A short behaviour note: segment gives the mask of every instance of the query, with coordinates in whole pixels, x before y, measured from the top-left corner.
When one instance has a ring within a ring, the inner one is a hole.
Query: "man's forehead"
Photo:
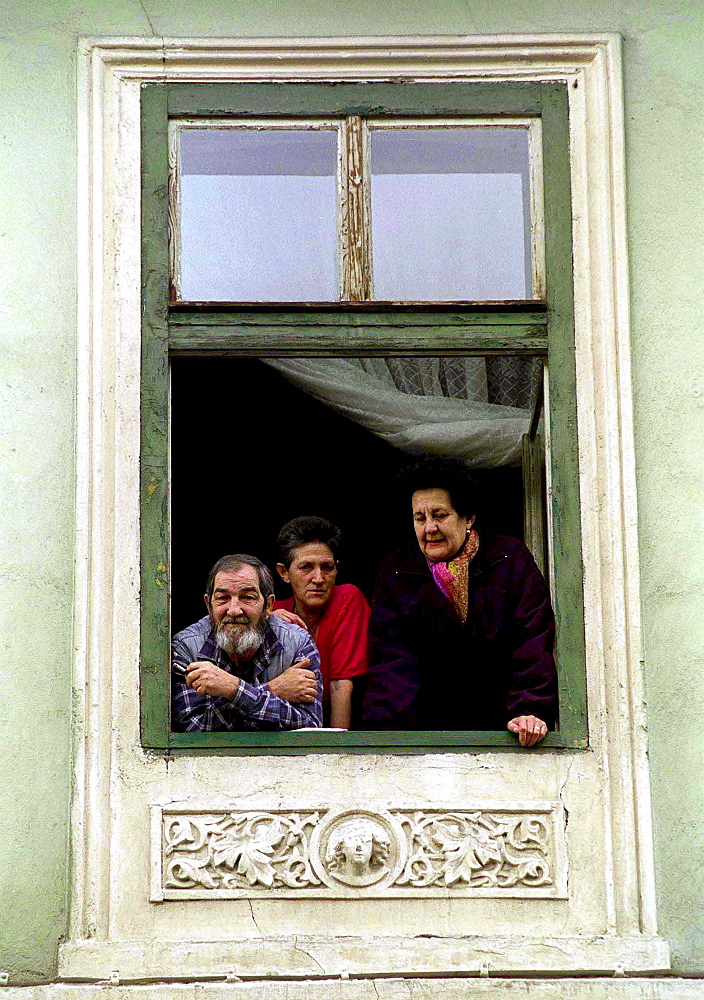
[[[237,569],[221,571],[217,573],[214,583],[214,591],[224,591],[231,592],[245,589],[260,592],[258,574],[256,568],[250,565],[244,565]]]

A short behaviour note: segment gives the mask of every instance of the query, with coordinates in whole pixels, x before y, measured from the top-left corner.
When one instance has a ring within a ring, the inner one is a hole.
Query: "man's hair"
[[[420,458],[402,470],[398,478],[399,486],[409,498],[418,490],[443,489],[448,493],[453,507],[460,516],[466,518],[476,515],[478,504],[476,479],[461,460],[453,458],[432,456]]]
[[[214,590],[217,573],[235,571],[247,565],[254,567],[257,571],[260,590],[264,598],[265,604],[274,593],[274,585],[273,578],[268,568],[256,557],[246,554],[232,554],[221,557],[211,569],[207,579],[206,590],[207,596],[211,600]]]
[[[336,561],[341,537],[340,529],[328,520],[315,516],[299,516],[286,523],[280,530],[277,541],[279,549],[280,561],[288,569],[294,558],[294,552],[296,548],[302,545],[316,542],[328,545]]]

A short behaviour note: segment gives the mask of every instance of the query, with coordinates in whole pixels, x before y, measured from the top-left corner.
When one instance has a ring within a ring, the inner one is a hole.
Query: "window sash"
[[[539,748],[587,746],[584,629],[576,418],[568,115],[566,86],[555,83],[491,83],[263,84],[151,84],[142,87],[142,243],[143,303],[141,422],[141,734],[144,747],[179,752],[267,753],[334,752],[444,752],[484,746],[516,750],[515,738],[506,733],[458,732],[355,731],[347,733],[171,733],[169,727],[170,641],[169,604],[169,403],[168,366],[170,353],[293,356],[526,353],[547,355],[550,373],[549,420],[551,429],[550,496],[559,672],[560,730],[547,736]],[[399,118],[539,116],[543,138],[545,257],[545,300],[492,303],[352,304],[279,304],[232,307],[218,303],[202,307],[173,305],[175,297],[169,286],[169,118],[230,116],[288,118],[362,116]]]
[[[533,300],[543,300],[544,293],[542,162],[541,119],[537,117],[374,118],[353,115],[343,118],[215,118],[202,116],[169,120],[169,232],[171,287],[171,304],[178,305],[195,302],[182,294],[181,269],[183,253],[182,240],[182,193],[181,144],[184,133],[209,130],[252,131],[324,131],[336,133],[337,143],[336,185],[337,191],[336,230],[337,238],[338,298],[331,301],[335,304],[354,302],[383,301],[374,295],[373,241],[375,232],[371,217],[372,173],[370,138],[374,132],[412,131],[498,129],[525,129],[528,142],[528,200],[526,249],[530,255],[530,282]],[[218,306],[224,305],[226,301],[219,299]]]

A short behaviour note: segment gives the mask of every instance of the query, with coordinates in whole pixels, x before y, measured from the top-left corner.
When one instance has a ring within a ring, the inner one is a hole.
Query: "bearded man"
[[[172,729],[176,731],[221,731],[282,730],[322,726],[322,682],[318,650],[307,630],[270,614],[274,598],[273,579],[267,567],[253,556],[237,554],[222,557],[210,571],[204,598],[209,615],[174,636],[172,647]]]

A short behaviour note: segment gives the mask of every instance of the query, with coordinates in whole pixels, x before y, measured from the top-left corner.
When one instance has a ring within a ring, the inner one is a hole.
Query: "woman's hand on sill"
[[[547,725],[541,720],[534,715],[516,717],[508,722],[507,727],[509,731],[518,735],[521,746],[525,747],[529,747],[533,746],[542,740],[547,733]]]

